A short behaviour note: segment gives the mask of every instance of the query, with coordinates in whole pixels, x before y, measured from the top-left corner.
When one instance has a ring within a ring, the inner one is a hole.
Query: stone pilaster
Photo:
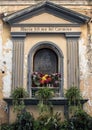
[[[71,33],[67,34],[66,33],[67,47],[67,86],[70,87],[74,85],[74,86],[79,87],[79,50],[78,43],[78,39],[80,35],[80,33],[76,33],[72,34],[74,33],[70,34]]]
[[[13,42],[13,57],[12,62],[13,60],[12,67],[12,89],[15,89],[17,87],[22,87],[23,85],[23,74],[24,60],[24,37],[14,37],[12,38]]]

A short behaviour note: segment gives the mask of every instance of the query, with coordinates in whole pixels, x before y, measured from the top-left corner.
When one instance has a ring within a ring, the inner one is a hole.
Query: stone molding
[[[31,83],[32,85],[31,81],[31,77],[30,79],[32,72],[33,74],[33,64],[34,56],[37,50],[44,48],[48,48],[55,52],[58,58],[58,72],[62,74],[62,79],[60,88],[59,92],[60,90],[60,95],[62,98],[64,94],[63,91],[64,77],[63,66],[64,68],[63,63],[64,65],[63,61],[64,63],[63,59],[64,57],[62,52],[59,47],[52,42],[48,41],[43,41],[45,42],[39,42],[34,46],[32,46],[34,47],[30,49],[28,56],[28,79],[27,84],[28,82],[27,86],[28,84],[28,92],[31,92],[29,93],[30,97],[32,97],[32,93],[31,86],[32,88]]]
[[[34,5],[40,2],[42,2],[42,0],[10,0],[12,1],[8,0],[0,0],[0,5],[8,5],[6,6],[13,5]],[[62,4],[65,5],[92,5],[92,1],[90,0],[50,0],[50,1],[59,5],[61,4],[62,6]],[[47,0],[43,0],[45,1]],[[17,2],[16,3],[16,1],[17,1]]]
[[[34,16],[40,14],[44,12],[47,12],[60,18],[65,19],[72,22],[72,23],[76,23],[81,25],[82,24],[88,23],[90,19],[91,18],[87,16],[74,11],[64,7],[48,1],[44,1],[46,2],[42,2],[30,7],[28,7],[22,10],[16,12],[10,15],[3,18],[3,21],[10,24],[12,27],[15,23],[19,23],[20,21],[24,21],[26,19],[32,18]]]

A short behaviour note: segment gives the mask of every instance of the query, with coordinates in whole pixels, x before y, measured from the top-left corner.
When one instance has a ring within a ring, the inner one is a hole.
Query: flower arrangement
[[[44,74],[37,72],[33,72],[32,77],[32,87],[58,87],[60,83],[61,79],[61,74],[59,73],[48,74]]]

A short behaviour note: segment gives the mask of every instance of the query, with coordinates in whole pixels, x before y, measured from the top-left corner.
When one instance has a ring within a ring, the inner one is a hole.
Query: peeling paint
[[[0,35],[0,71],[1,73],[4,69],[2,59],[3,61],[2,51],[3,53],[2,44],[2,37]]]
[[[90,107],[91,105],[92,107],[92,101],[90,100],[88,102]]]
[[[88,76],[88,66],[86,57],[86,53],[87,49],[86,45],[84,45],[84,41],[85,40],[81,39],[79,41],[79,59],[80,73],[80,79],[86,79]]]
[[[87,62],[89,70],[90,76],[92,76],[92,43],[90,41],[90,43],[87,47]]]
[[[91,83],[92,79],[91,76],[92,78],[92,44],[90,41],[87,46],[86,44],[85,46],[84,41],[83,39],[80,39],[79,44],[79,59],[80,73],[80,77],[81,85],[80,87],[83,98],[88,99],[88,102],[84,105],[84,109],[88,114],[92,115],[92,81]]]
[[[2,59],[2,39],[0,35],[0,62]]]
[[[7,42],[3,47],[2,44],[2,39],[0,36],[0,71],[5,73],[4,74],[4,75],[2,79],[3,84],[2,88],[3,86],[3,90],[2,90],[4,98],[5,97],[9,97],[11,92],[11,79],[12,65],[12,44],[11,40],[7,40]]]
[[[3,91],[4,97],[9,97],[11,92],[11,79],[12,65],[12,41],[11,40],[7,40],[7,42],[3,47],[4,50],[3,61],[7,63],[4,65],[5,69],[5,73],[7,74],[3,77]],[[8,49],[8,53],[7,51]]]
[[[5,76],[3,78],[3,96],[5,97],[9,97],[11,92],[11,76],[10,72],[7,71]]]

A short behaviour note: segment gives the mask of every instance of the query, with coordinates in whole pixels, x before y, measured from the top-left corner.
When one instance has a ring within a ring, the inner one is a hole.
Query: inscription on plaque
[[[41,49],[38,51],[37,52],[34,57],[34,71],[41,72],[45,74],[48,73],[49,74],[57,72],[57,59],[58,61],[57,56],[51,49]]]
[[[33,33],[42,33],[40,32],[45,33],[62,33],[66,32],[64,33],[69,32],[81,32],[81,30],[79,26],[73,27],[75,26],[62,26],[57,24],[57,25],[52,24],[50,25],[46,25],[42,26],[44,25],[39,26],[41,25],[37,26],[36,25],[34,26],[35,25],[27,26],[17,27],[13,27],[11,28],[11,32],[18,32]]]
[[[70,27],[21,27],[21,30],[19,31],[26,32],[68,32],[72,31],[72,28]]]

